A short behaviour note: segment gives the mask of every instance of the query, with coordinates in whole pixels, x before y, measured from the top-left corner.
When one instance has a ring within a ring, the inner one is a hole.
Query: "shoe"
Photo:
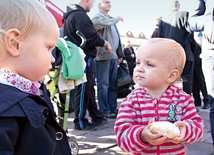
[[[197,106],[196,108],[197,114],[199,112],[199,108]]]
[[[118,113],[118,109],[115,109],[112,113],[117,115]]]
[[[107,122],[109,121],[105,118],[104,118],[99,121],[93,121],[92,124],[93,126],[97,126],[105,124],[109,123]]]
[[[118,116],[116,114],[112,113],[108,113],[104,114],[105,117],[110,119],[114,119]]]
[[[209,109],[210,108],[209,104],[205,104],[202,108],[203,109]]]
[[[75,126],[74,129],[76,130],[89,131],[97,130],[97,127],[91,124],[87,124],[84,129],[82,129],[78,126]]]

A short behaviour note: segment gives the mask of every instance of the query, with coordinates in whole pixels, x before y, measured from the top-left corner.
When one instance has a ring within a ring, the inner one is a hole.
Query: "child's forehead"
[[[152,52],[158,54],[166,55],[169,54],[170,56],[171,52],[180,52],[180,50],[176,43],[174,42],[167,41],[163,40],[165,41],[148,42],[140,46],[139,50],[136,52],[141,53],[148,53]]]
[[[172,57],[172,51],[169,50],[169,48],[166,48],[162,46],[145,46],[147,47],[142,47],[142,48],[138,50],[136,54],[139,59],[150,59],[148,60],[162,59],[164,60],[165,58]]]
[[[141,53],[147,53],[148,54],[152,52],[157,52],[165,50],[164,47],[160,46],[160,44],[156,43],[158,44],[152,44],[148,43],[150,44],[146,44],[142,46],[141,46],[137,52],[140,54]]]
[[[156,59],[156,58],[161,56],[161,52],[156,51],[158,50],[153,50],[150,48],[151,49],[146,48],[142,48],[144,49],[139,50],[136,55],[137,55],[138,60],[139,59],[143,59],[141,60],[145,59],[149,60]]]

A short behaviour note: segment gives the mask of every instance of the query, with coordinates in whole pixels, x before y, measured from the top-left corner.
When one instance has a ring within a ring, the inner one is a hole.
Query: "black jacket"
[[[81,42],[82,42],[80,38],[76,33],[77,30],[81,32],[85,37],[86,39],[86,43],[84,47],[83,46],[83,51],[84,51],[86,55],[92,56],[94,59],[97,53],[96,46],[100,46],[103,47],[105,42],[98,34],[94,27],[92,22],[91,20],[84,9],[80,6],[75,4],[68,7],[67,6],[67,11],[64,15],[63,19],[64,25],[64,36],[67,36],[69,40],[78,46],[80,46]]]
[[[191,51],[189,40],[190,35],[192,35],[192,33],[189,28],[188,21],[189,16],[189,12],[185,11],[181,11],[173,10],[171,12],[166,20],[161,20],[159,27],[158,36],[162,38],[169,38],[174,40],[179,43],[184,48],[186,56],[186,60],[189,61],[194,61],[194,56],[193,51]]]
[[[136,55],[134,58],[130,56],[132,55],[130,54],[134,54],[135,56],[135,54],[134,50],[131,46],[129,50],[129,48],[124,48],[124,55],[123,59],[126,60],[129,67],[130,68],[134,68],[136,65]]]
[[[71,155],[70,148],[68,142],[67,137],[64,131],[56,121],[55,118],[55,114],[46,89],[43,84],[44,97],[28,94],[8,85],[0,84],[0,154],[3,155],[66,155]],[[56,140],[58,138],[61,140]],[[62,136],[62,139],[59,137]]]

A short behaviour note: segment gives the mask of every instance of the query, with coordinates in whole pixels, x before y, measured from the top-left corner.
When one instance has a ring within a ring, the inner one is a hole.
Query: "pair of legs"
[[[211,133],[213,144],[214,146],[214,69],[213,71],[214,65],[214,57],[205,57],[207,58],[202,58],[202,68],[205,78],[206,83],[207,85],[207,89],[209,96],[210,110],[210,121],[211,129]]]
[[[203,97],[203,109],[208,109],[209,107],[209,98],[208,96],[206,84],[201,64],[195,64],[194,68],[193,81],[193,94],[195,105],[196,106],[200,106],[201,104],[201,99],[200,92],[202,93]]]
[[[87,128],[91,129],[90,128],[91,124],[90,124],[88,119],[84,116],[86,116],[86,110],[88,110],[89,115],[92,119],[92,125],[95,124],[97,125],[98,124],[102,123],[103,120],[105,120],[104,115],[98,110],[97,105],[95,99],[95,91],[94,87],[95,83],[95,79],[94,75],[95,71],[95,64],[93,58],[89,56],[86,56],[85,60],[86,62],[86,69],[85,71],[87,79],[87,82],[84,83],[76,87],[75,91],[75,93],[70,92],[72,93],[70,94],[74,96],[70,96],[74,99],[74,105],[75,117],[74,121],[75,127],[75,129],[83,130]]]
[[[96,61],[96,67],[97,81],[97,85],[98,99],[100,111],[106,116],[107,115],[110,113],[114,113],[117,109],[117,93],[116,80],[117,76],[118,60],[116,59],[111,59],[107,60],[104,60]]]
[[[133,76],[134,69],[136,65],[134,61],[130,62],[128,62],[128,66],[129,72],[131,76],[132,78]]]

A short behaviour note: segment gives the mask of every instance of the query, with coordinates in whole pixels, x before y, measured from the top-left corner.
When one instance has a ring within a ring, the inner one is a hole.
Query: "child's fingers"
[[[150,144],[154,145],[158,145],[162,144],[166,141],[167,137],[161,135],[163,134],[159,133],[157,134],[153,134],[152,138],[151,139]]]
[[[174,124],[180,129],[180,134],[179,138],[185,138],[186,132],[186,125],[183,121],[179,121]]]
[[[148,125],[152,123],[153,122],[155,122],[155,117],[153,117],[148,123]]]

